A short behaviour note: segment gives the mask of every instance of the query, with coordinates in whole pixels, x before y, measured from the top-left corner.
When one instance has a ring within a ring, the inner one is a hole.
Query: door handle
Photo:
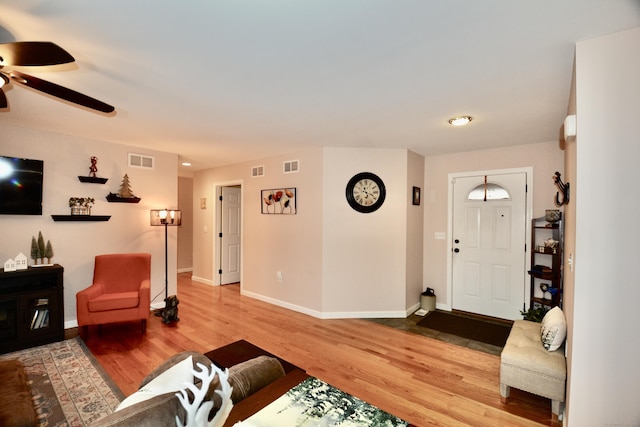
[[[455,248],[453,251],[456,253],[459,253],[460,252],[459,248]]]

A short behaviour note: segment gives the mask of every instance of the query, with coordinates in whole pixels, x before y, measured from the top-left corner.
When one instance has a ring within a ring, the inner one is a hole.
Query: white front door
[[[220,276],[221,285],[240,282],[241,240],[241,187],[222,187],[221,230],[222,230],[221,245]]]
[[[454,309],[500,318],[514,320],[521,317],[520,311],[524,308],[525,297],[526,241],[526,172],[462,177],[454,178],[453,187],[452,268],[452,305]]]

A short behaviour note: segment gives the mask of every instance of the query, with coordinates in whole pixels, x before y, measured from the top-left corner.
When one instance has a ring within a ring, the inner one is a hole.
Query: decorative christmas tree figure
[[[130,185],[129,178],[127,174],[125,174],[121,183],[120,189],[118,195],[123,198],[130,198],[135,197],[132,192],[131,186]]]
[[[138,203],[140,200],[140,198],[135,196],[132,191],[128,176],[129,175],[125,174],[121,183],[118,193],[110,193],[107,197],[108,202],[123,202]]]
[[[41,258],[41,256],[37,242],[35,237],[32,236],[31,251],[31,257],[34,261],[34,264],[37,264],[39,259]]]
[[[47,263],[50,264],[51,264],[51,258],[53,257],[54,253],[50,241],[47,241],[46,247],[44,255],[47,259]]]
[[[45,249],[45,244],[42,233],[39,231],[37,243],[38,245],[39,258],[42,258],[42,263],[44,263]]]

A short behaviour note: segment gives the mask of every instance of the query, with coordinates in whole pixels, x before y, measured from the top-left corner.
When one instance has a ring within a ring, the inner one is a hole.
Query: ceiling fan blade
[[[51,42],[36,42],[28,41],[26,42],[13,42],[0,44],[0,65],[25,66],[38,66],[55,65],[73,62],[75,61],[72,55],[57,45]]]
[[[44,80],[16,71],[11,71],[10,76],[12,81],[16,82],[67,101],[106,113],[114,112],[114,107],[96,99],[75,91],[48,81]]]
[[[8,106],[7,100],[3,90],[1,88],[0,91],[0,108],[7,108]]]

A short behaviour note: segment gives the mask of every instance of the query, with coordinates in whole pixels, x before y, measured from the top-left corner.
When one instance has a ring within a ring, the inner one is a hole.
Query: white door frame
[[[439,308],[452,312],[453,256],[452,258],[453,244],[452,238],[453,228],[453,191],[454,187],[453,183],[455,178],[463,177],[517,173],[525,173],[527,189],[526,197],[525,240],[526,247],[525,256],[525,272],[531,270],[531,226],[530,228],[533,212],[533,167],[475,171],[470,172],[448,173],[448,201],[447,252],[447,280],[446,287],[447,303],[442,305],[438,304]],[[526,273],[524,276],[523,289],[525,304],[525,310],[529,308],[529,300],[526,296],[530,283],[529,277]]]
[[[214,184],[214,208],[212,213],[213,223],[215,226],[215,235],[212,240],[213,244],[214,269],[213,273],[214,279],[214,286],[221,286],[221,274],[219,274],[221,267],[220,262],[221,258],[220,255],[221,239],[220,234],[222,231],[222,219],[221,215],[222,203],[220,200],[222,193],[222,187],[237,186],[241,186],[241,206],[244,206],[244,185],[243,180],[235,180],[215,183]],[[241,292],[243,285],[244,257],[244,210],[242,208],[240,222],[241,235],[240,264],[240,284]]]

